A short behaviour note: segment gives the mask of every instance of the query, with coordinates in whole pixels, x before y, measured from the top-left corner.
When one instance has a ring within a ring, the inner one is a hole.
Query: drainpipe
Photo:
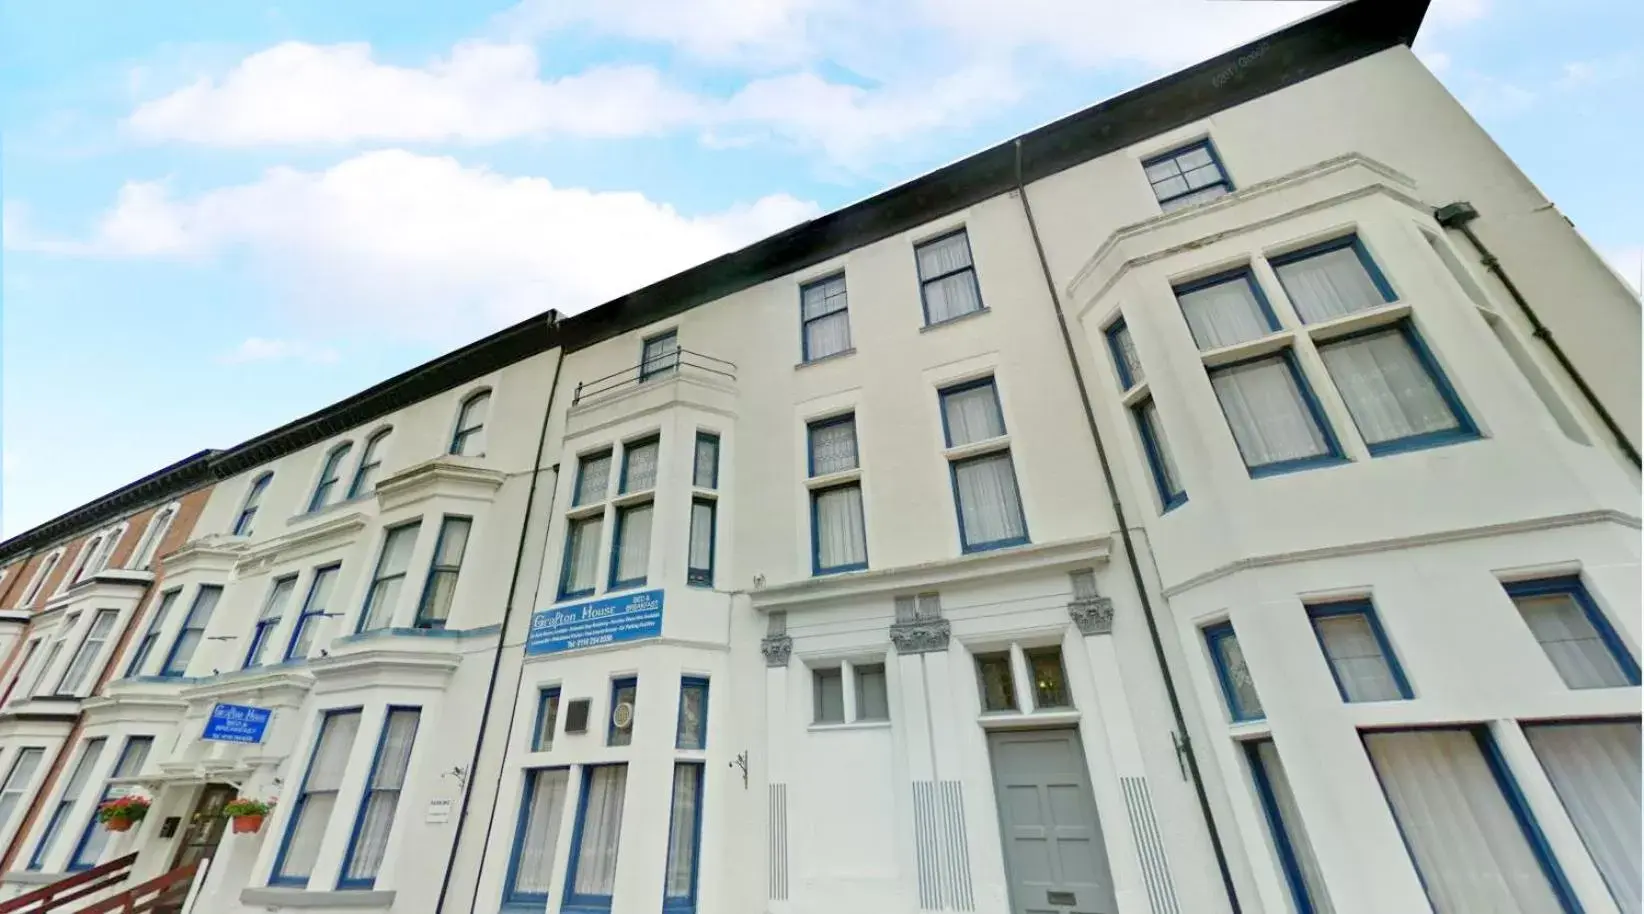
[[[1233,914],[1240,914],[1241,908],[1223,844],[1218,832],[1178,694],[1171,676],[1153,607],[1148,595],[1148,588],[1137,559],[1137,553],[1117,488],[1111,465],[1098,426],[1057,290],[1031,208],[1023,177],[1022,162],[1022,141],[1015,140],[1015,177],[1016,191],[1027,221],[1046,285],[1050,295],[1068,362],[1076,381],[1089,434],[1094,444],[1132,577],[1136,586],[1153,649],[1159,667],[1180,742],[1177,751],[1179,758],[1184,758],[1208,832],[1224,889]]]
[[[1544,324],[1530,304],[1508,275],[1498,259],[1475,234],[1470,224],[1479,214],[1469,202],[1457,201],[1434,210],[1434,218],[1444,228],[1459,231],[1478,253],[1485,268],[1500,281],[1531,325],[1532,336],[1542,341],[1573,382],[1579,392],[1613,437],[1635,469],[1640,467],[1640,454],[1630,441]]]
[[[512,578],[500,626],[498,645],[493,657],[485,698],[479,717],[480,724],[473,754],[464,784],[462,800],[456,830],[433,912],[442,912],[449,889],[468,812],[499,676],[506,636],[513,609],[527,542],[538,483],[543,470],[541,465],[545,447],[546,434],[558,387],[558,377],[565,358],[564,349],[561,345],[539,433],[539,442],[533,465]],[[494,805],[502,783],[499,776],[493,796],[493,812],[487,824],[483,841],[480,867],[474,875],[474,895],[466,909],[472,911],[477,901],[481,877],[484,867],[484,852],[488,848],[495,820]],[[549,332],[554,332],[557,315],[550,317]],[[513,715],[511,711],[507,733],[512,731]]]

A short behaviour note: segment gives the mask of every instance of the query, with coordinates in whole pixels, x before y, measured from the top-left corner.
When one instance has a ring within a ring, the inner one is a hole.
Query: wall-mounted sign
[[[202,739],[209,740],[251,744],[261,743],[272,715],[272,710],[258,707],[218,703],[213,708],[205,724]]]
[[[429,824],[442,824],[450,821],[453,804],[452,799],[433,799],[429,801],[425,816],[425,822]]]
[[[664,591],[659,589],[626,594],[583,603],[540,610],[533,614],[526,647],[527,656],[545,655],[575,649],[661,636]]]

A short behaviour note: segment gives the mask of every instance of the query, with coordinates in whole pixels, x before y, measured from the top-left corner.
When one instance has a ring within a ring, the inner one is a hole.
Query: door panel
[[[989,742],[1013,914],[1114,914],[1117,909],[1107,857],[1075,730],[1057,730],[990,733]]]

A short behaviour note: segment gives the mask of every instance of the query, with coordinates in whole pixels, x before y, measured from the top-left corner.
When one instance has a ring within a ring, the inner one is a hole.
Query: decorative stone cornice
[[[236,570],[241,575],[253,573],[274,565],[292,561],[345,543],[366,527],[369,518],[362,512],[355,510],[333,517],[327,518],[249,547],[239,554]],[[169,564],[166,573],[172,573]]]
[[[375,487],[374,492],[381,510],[388,511],[438,495],[475,500],[490,501],[506,479],[506,474],[478,466],[464,458],[447,455],[421,462],[383,479]]]
[[[761,650],[764,655],[767,667],[774,668],[784,668],[789,664],[793,643],[792,637],[786,634],[764,636],[761,643]]]
[[[946,651],[950,642],[951,626],[947,619],[940,618],[893,622],[888,632],[893,646],[898,653],[908,654]]]
[[[1112,633],[1114,609],[1111,598],[1099,596],[1075,598],[1068,603],[1068,613],[1083,635],[1106,635]]]
[[[163,567],[169,580],[194,571],[228,572],[247,549],[246,540],[219,534],[212,534],[189,541],[163,559]]]
[[[445,689],[463,658],[452,653],[380,648],[327,656],[309,661],[309,667],[315,679],[314,692],[318,694],[361,688],[420,688]]]

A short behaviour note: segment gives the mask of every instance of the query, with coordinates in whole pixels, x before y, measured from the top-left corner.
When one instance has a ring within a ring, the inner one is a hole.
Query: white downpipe
[[[195,903],[200,893],[212,859],[208,857],[201,860],[193,875],[190,887],[181,910],[181,914],[192,914]]]

